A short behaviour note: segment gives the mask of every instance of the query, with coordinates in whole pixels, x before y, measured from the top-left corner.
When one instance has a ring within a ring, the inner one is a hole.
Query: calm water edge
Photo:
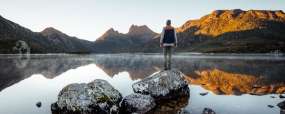
[[[51,114],[50,105],[57,100],[57,96],[60,90],[65,86],[72,83],[87,83],[97,79],[105,79],[121,92],[123,96],[129,95],[133,92],[131,86],[135,82],[163,69],[163,57],[158,54],[109,54],[87,55],[51,54],[45,55],[32,55],[28,56],[12,55],[0,55],[0,114]],[[173,58],[173,68],[181,71],[187,76],[186,79],[191,82],[189,85],[191,94],[189,100],[182,99],[178,104],[173,107],[174,112],[181,112],[193,114],[201,114],[202,110],[206,107],[212,108],[217,114],[280,114],[280,109],[275,105],[284,100],[278,97],[280,92],[284,86],[285,80],[285,56],[254,54],[176,54]],[[35,103],[42,102],[42,107],[37,108]],[[263,95],[251,95],[252,92],[265,94]],[[205,97],[199,93],[208,93]],[[268,105],[274,106],[272,109]]]

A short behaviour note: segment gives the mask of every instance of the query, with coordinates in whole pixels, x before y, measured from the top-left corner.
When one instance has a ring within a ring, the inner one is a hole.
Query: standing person
[[[172,52],[173,48],[172,50],[173,47],[177,47],[177,37],[176,33],[175,28],[171,26],[171,20],[168,20],[166,21],[166,25],[163,29],[161,34],[160,43],[160,47],[163,47],[164,57],[164,69],[166,70],[170,70],[171,68],[171,56]]]

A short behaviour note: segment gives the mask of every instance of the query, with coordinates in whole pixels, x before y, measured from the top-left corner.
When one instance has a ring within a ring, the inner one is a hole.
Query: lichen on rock
[[[149,95],[144,95],[136,93],[129,95],[124,98],[120,104],[121,111],[119,112],[122,113],[137,113],[142,114],[147,112],[154,108],[156,105],[154,98]]]
[[[119,102],[121,101],[122,97],[118,90],[114,89],[107,81],[99,79],[97,79],[87,84],[86,83],[76,84],[78,83],[68,85],[61,90],[58,96],[58,100],[56,103],[52,104],[52,111],[57,112],[61,112],[72,113],[76,112],[83,113],[110,113],[111,107],[113,112],[114,111],[114,107],[118,106]]]
[[[155,73],[152,75],[140,81],[133,84],[132,86],[135,93],[148,94],[149,94],[156,99],[167,99],[176,98],[178,94],[176,93],[183,93],[190,94],[188,93],[189,91],[188,84],[184,79],[184,74],[179,71],[173,70],[165,70],[167,71],[162,71]]]

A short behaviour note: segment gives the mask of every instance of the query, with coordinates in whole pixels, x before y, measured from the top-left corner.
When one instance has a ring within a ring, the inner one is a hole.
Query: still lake
[[[102,79],[106,80],[117,89],[121,92],[123,96],[130,95],[133,91],[130,85],[150,75],[163,69],[163,57],[159,54],[99,54],[83,55],[61,54],[46,54],[44,55],[32,55],[28,56],[12,55],[0,55],[0,114],[51,114],[50,105],[56,101],[59,91],[65,86],[72,83],[87,83],[97,79]],[[174,104],[169,109],[173,108],[174,112],[180,113],[201,114],[202,110],[206,107],[213,109],[218,114],[280,114],[280,109],[275,104],[285,100],[278,97],[285,89],[285,57],[266,54],[192,54],[182,53],[173,55],[173,68],[181,71],[186,75],[186,79],[189,81],[190,93],[190,98],[179,101],[179,105]],[[36,105],[37,102],[42,102],[42,105],[39,109]],[[273,108],[267,107],[272,104]],[[200,95],[202,93],[207,95]]]

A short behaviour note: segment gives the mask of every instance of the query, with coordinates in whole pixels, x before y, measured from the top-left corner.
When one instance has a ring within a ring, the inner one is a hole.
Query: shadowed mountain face
[[[14,53],[13,48],[18,40],[22,40],[28,43],[31,48],[31,52],[34,53],[53,52],[55,52],[55,45],[53,45],[53,43],[40,34],[33,32],[30,30],[19,25],[4,18],[0,16],[0,53]]]
[[[95,41],[95,46],[97,54],[98,53],[106,53],[115,52],[113,53],[120,52],[133,52],[140,51],[136,49],[142,48],[140,47],[146,44],[146,43],[150,41],[158,34],[149,29],[147,26],[143,25],[142,26],[132,25],[130,28],[128,33],[126,34],[120,33],[112,28],[110,29]]]
[[[79,39],[75,37],[71,37],[53,28],[47,28],[41,32],[40,33],[32,31],[19,25],[0,16],[0,53],[16,53],[13,49],[13,48],[16,44],[16,42],[20,40],[24,41],[29,45],[31,49],[31,53],[78,53],[84,53],[89,52],[89,53],[94,51],[94,48],[93,43],[88,41]]]
[[[85,53],[83,52],[89,53],[94,51],[94,44],[92,42],[85,40],[77,39],[79,38],[69,36],[63,33],[62,32],[51,27],[45,29],[41,32],[40,33],[53,43],[53,44],[57,46],[58,50],[63,50],[63,52],[67,52],[71,53],[74,52],[74,53],[78,52]]]
[[[153,38],[154,38],[154,36],[158,35],[158,34],[154,32],[145,25],[140,26],[134,25],[133,24],[130,28],[128,33],[127,34],[128,36],[134,40],[139,40],[136,42],[140,42],[145,43],[149,41]]]

